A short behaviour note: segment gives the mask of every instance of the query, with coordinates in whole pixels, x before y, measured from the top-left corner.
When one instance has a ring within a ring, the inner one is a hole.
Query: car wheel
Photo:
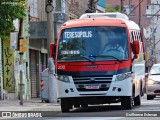
[[[155,97],[151,95],[147,95],[147,100],[153,100],[154,98]]]

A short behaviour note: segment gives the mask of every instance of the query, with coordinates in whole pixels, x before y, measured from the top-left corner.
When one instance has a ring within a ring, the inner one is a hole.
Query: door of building
[[[31,87],[31,97],[34,98],[40,97],[39,94],[40,96],[40,91],[39,93],[40,89],[39,85],[40,87],[39,83],[40,79],[39,81],[39,52],[35,50],[30,50],[30,73]]]

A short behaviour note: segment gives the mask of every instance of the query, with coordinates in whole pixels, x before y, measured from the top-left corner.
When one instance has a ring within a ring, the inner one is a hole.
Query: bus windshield
[[[68,28],[63,30],[58,44],[58,61],[66,62],[69,61],[87,61],[87,59],[94,61],[98,61],[117,60],[128,60],[128,39],[126,29],[125,27],[101,26],[94,26],[90,27],[86,27]]]

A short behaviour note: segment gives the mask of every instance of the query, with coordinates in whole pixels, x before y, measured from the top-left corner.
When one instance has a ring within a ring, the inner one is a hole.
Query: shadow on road
[[[95,105],[93,106],[88,106],[86,109],[85,107],[74,109],[67,113],[60,113],[56,115],[59,116],[65,116],[80,117],[125,117],[127,112],[131,111],[129,110],[124,110],[122,106],[121,108],[121,105]],[[133,106],[133,109],[137,108],[139,106]]]
[[[76,109],[72,109],[74,110],[70,112],[99,112],[102,111],[100,112],[104,111],[107,112],[105,111],[109,111],[113,110],[111,111],[118,110],[123,110],[123,108],[119,105],[95,105],[93,106],[89,106],[85,108],[85,107],[78,108]]]

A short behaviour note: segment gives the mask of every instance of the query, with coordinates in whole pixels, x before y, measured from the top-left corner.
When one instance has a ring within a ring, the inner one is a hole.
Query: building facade
[[[0,40],[0,55],[1,53],[0,62],[0,85],[1,83],[0,92],[0,98],[3,99],[12,99],[12,100],[21,98],[20,97],[20,84],[23,84],[23,91],[22,91],[24,100],[25,99],[30,99],[31,94],[30,87],[29,71],[29,67],[28,65],[29,63],[28,58],[29,54],[27,50],[25,53],[21,56],[23,56],[22,60],[23,64],[21,66],[20,64],[20,58],[19,51],[16,51],[18,50],[12,48],[11,43],[10,36],[8,36],[8,37],[2,40]],[[28,15],[28,11],[26,8],[25,13],[27,15],[23,17],[22,29],[22,33],[21,35],[25,40],[29,40],[29,35],[28,30],[29,32],[28,18],[27,13]],[[22,83],[20,83],[20,71],[22,71],[23,77]]]
[[[45,11],[45,0],[28,0],[29,4],[29,8],[30,14],[29,12],[30,24],[29,32],[30,34],[29,50],[30,70],[31,90],[31,97],[33,98],[40,97],[41,93],[40,86],[41,72],[47,68],[48,61],[47,58],[47,15]],[[53,2],[54,10],[53,15],[54,13],[54,32],[55,40],[57,37],[57,33],[61,25],[66,21],[70,19],[74,19],[79,17],[87,9],[88,1],[86,0],[78,1],[80,0],[54,0]]]
[[[159,20],[160,12],[160,1],[155,0],[151,0],[151,4],[148,5],[146,12],[146,16],[151,19],[151,24],[147,26],[146,30],[147,36],[148,39],[146,40],[148,41],[147,48],[149,52],[148,52],[149,54],[149,65],[151,65],[155,63],[160,63],[160,35],[159,37],[160,29],[160,24],[159,26],[160,18]]]
[[[68,4],[66,4],[68,8],[68,15],[69,19],[78,19],[81,15],[85,13],[85,12],[88,8],[88,4],[89,4],[88,0],[80,0],[82,1],[76,0],[66,0],[66,3]]]

